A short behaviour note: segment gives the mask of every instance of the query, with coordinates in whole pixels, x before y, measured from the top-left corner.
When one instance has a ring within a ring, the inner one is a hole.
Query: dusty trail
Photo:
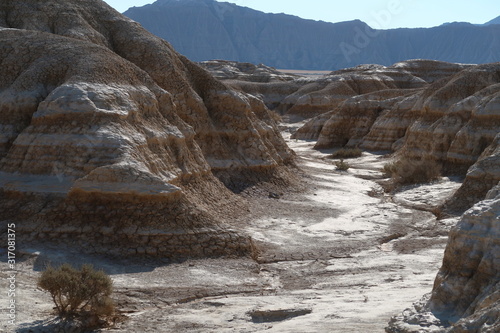
[[[49,317],[51,309],[49,297],[33,287],[36,276],[33,267],[39,269],[45,261],[92,262],[110,273],[114,281],[116,300],[129,319],[119,325],[113,332],[368,332],[383,332],[390,318],[431,290],[433,281],[440,265],[446,241],[446,233],[453,220],[437,221],[431,213],[408,207],[435,204],[456,189],[459,184],[446,179],[436,184],[411,188],[392,198],[383,194],[380,188],[371,178],[380,176],[378,169],[387,161],[380,155],[368,154],[350,161],[352,168],[347,172],[337,172],[331,160],[325,160],[326,153],[312,150],[313,142],[286,140],[299,156],[301,167],[307,175],[307,189],[302,193],[286,193],[278,199],[263,197],[251,198],[251,221],[244,227],[262,250],[258,263],[248,259],[190,261],[174,264],[115,262],[100,258],[79,256],[48,249],[31,257],[19,265],[19,304],[31,304],[21,307],[19,318],[20,332],[38,332],[50,329],[50,322],[35,320]]]

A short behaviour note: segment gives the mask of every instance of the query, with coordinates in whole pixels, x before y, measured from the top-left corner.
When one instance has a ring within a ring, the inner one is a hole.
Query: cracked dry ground
[[[282,194],[278,200],[265,195],[247,194],[251,203],[251,216],[240,223],[262,250],[258,262],[247,259],[223,259],[195,260],[172,264],[117,262],[47,250],[20,264],[19,296],[21,332],[46,325],[38,319],[50,317],[51,307],[48,296],[35,289],[36,270],[46,260],[78,263],[91,261],[111,274],[115,285],[115,299],[128,318],[113,328],[115,332],[383,332],[391,316],[400,312],[431,290],[433,281],[440,266],[449,228],[453,220],[437,221],[431,213],[411,207],[424,207],[430,203],[437,204],[458,187],[458,183],[445,179],[437,183],[409,188],[393,197],[386,195],[372,179],[382,176],[379,170],[388,160],[381,155],[364,153],[363,157],[348,161],[352,167],[348,172],[336,171],[333,162],[325,158],[326,153],[313,150],[313,142],[287,140],[299,156],[299,163],[305,175],[306,191]]]

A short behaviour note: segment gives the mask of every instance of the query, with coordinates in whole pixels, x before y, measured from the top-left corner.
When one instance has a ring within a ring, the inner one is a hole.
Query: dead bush
[[[388,163],[384,166],[384,172],[392,178],[392,182],[397,186],[415,184],[427,183],[440,178],[441,176],[441,166],[433,160],[429,159],[414,159],[404,156],[397,161]]]
[[[269,114],[272,120],[273,119],[276,123],[280,123],[282,122],[282,118],[280,114],[274,111],[269,111]]]
[[[336,165],[336,169],[342,171],[347,171],[350,167],[350,165],[342,159],[341,160],[336,162],[335,165]]]
[[[102,271],[95,270],[92,265],[83,265],[80,270],[74,268],[68,264],[64,264],[57,268],[54,268],[50,266],[42,273],[38,280],[38,286],[42,289],[50,293],[59,316],[65,320],[77,318],[85,323],[92,323],[87,326],[97,326],[99,321],[104,321],[113,315],[115,311],[114,305],[110,297],[112,290],[112,279]]]
[[[362,156],[362,150],[358,148],[343,148],[328,156],[328,158],[333,159],[341,159],[356,158]]]

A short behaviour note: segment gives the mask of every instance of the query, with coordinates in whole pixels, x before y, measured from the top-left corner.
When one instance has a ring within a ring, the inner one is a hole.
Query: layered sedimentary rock
[[[402,90],[400,94],[405,95],[412,89],[422,88],[433,82],[454,74],[470,66],[469,65],[453,64],[428,60],[411,60],[398,63],[388,67],[377,65],[365,65],[339,70],[319,78],[301,77],[294,77],[278,72],[268,72],[264,75],[260,73],[266,69],[258,70],[250,65],[229,62],[236,70],[231,70],[224,63],[216,60],[214,65],[206,66],[215,76],[223,78],[227,84],[237,89],[259,97],[265,102],[267,106],[279,113],[304,118],[310,118],[334,110],[347,100],[353,97],[386,90]],[[240,74],[238,68],[248,68],[244,74]],[[221,73],[221,65],[225,71],[230,73]],[[272,80],[265,83],[264,80]],[[394,93],[389,93],[394,97]]]
[[[231,217],[231,211],[244,208],[244,204],[224,186],[238,188],[259,180],[259,174],[267,180],[293,158],[263,103],[254,97],[234,91],[213,78],[203,69],[176,53],[168,43],[152,35],[99,0],[71,1],[54,0],[48,1],[24,0],[0,3],[0,56],[2,64],[0,84],[0,213],[2,224],[16,223],[19,236],[34,242],[58,239],[95,251],[112,250],[115,254],[142,253],[169,256],[201,256],[227,254],[248,254],[251,248],[250,241],[224,223],[224,215]],[[245,172],[253,174],[252,180],[245,178]]]
[[[500,86],[500,63],[475,66],[469,66],[412,61],[393,65],[393,68],[403,68],[430,82],[419,88],[383,90],[352,97],[339,104],[336,108],[329,112],[312,119],[296,132],[293,137],[305,139],[317,139],[316,148],[355,147],[375,151],[393,151],[404,152],[408,158],[429,158],[442,163],[445,173],[465,175],[470,166],[476,165],[470,171],[465,184],[447,206],[450,211],[462,205],[462,211],[483,198],[487,191],[500,180],[497,168],[491,167],[497,162],[498,154],[495,138],[500,131],[500,114],[499,110]],[[430,72],[426,72],[423,68],[429,68]],[[475,165],[482,155],[481,162]]]
[[[478,203],[464,214],[456,226],[452,229],[445,253],[443,264],[436,278],[432,294],[405,311],[402,315],[393,318],[387,331],[395,333],[412,332],[485,332],[491,333],[500,331],[500,183],[488,193],[485,200]]]
[[[345,101],[352,97],[390,89],[411,89],[423,87],[427,84],[424,80],[405,71],[381,66],[369,65],[371,66],[359,66],[355,68],[333,72],[323,78],[315,80],[306,84],[298,90],[284,99],[280,105],[279,110],[284,113],[299,115],[307,118],[333,110],[339,106]]]
[[[500,132],[490,145],[483,152],[476,163],[468,170],[466,177],[462,185],[452,198],[447,201],[444,206],[444,210],[451,212],[461,212],[465,207],[469,207],[476,202],[483,198],[490,188],[496,184],[500,178]]]
[[[299,77],[297,76],[283,73],[271,67],[262,64],[256,65],[249,63],[242,63],[233,61],[221,60],[212,60],[208,61],[200,62],[199,65],[211,72],[213,76],[220,80],[237,80],[255,82],[262,82],[266,83],[271,82],[277,82],[290,81]]]
[[[454,64],[436,61],[415,59],[398,63],[388,67],[377,65],[365,65],[334,71],[324,78],[305,86],[283,101],[281,108],[291,113],[298,112],[303,115],[313,116],[315,111],[321,113],[333,111],[342,105],[342,103],[355,96],[366,95],[365,100],[373,97],[372,93],[381,91],[381,96],[374,99],[381,100],[385,94],[389,100],[397,95],[402,96],[408,95],[412,90],[425,88],[431,83],[455,74],[470,66],[466,65]],[[383,93],[383,90],[400,90],[400,92]],[[395,104],[394,100],[384,104]]]

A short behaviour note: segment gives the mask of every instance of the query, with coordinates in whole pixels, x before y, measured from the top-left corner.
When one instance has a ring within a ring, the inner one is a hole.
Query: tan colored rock
[[[297,80],[282,82],[271,82],[267,83],[257,82],[252,82],[237,80],[225,80],[224,83],[235,89],[255,96],[261,99],[269,109],[281,114],[286,111],[281,104],[285,98],[299,90],[307,82],[311,82],[306,79],[297,79]]]
[[[401,109],[404,101],[412,93],[405,90],[394,89],[392,90],[384,90],[377,92],[362,95],[351,98],[342,103],[337,109],[329,113],[330,117],[323,125],[320,133],[318,133],[316,148],[328,148],[334,146],[346,146],[351,147],[364,146],[364,138],[373,132],[372,127],[380,127],[380,123],[387,124],[387,119],[393,117],[393,114],[401,115]],[[309,132],[307,124],[298,131],[295,137],[299,137],[301,132]],[[402,132],[395,130],[397,136],[394,141],[404,136],[405,128]],[[397,119],[399,126],[404,126],[404,123],[399,124],[400,116]],[[380,141],[377,136],[375,140]],[[384,150],[377,147],[377,150]],[[310,122],[318,121],[315,119]],[[379,121],[382,117],[383,121]]]
[[[387,67],[379,65],[363,65],[332,72],[328,75],[317,78],[296,78],[290,77],[261,65],[257,66],[248,64],[223,61],[206,62],[205,66],[216,76],[224,79],[226,83],[237,89],[259,97],[265,102],[268,107],[282,114],[287,114],[294,117],[311,118],[320,114],[333,111],[349,98],[365,94],[391,89],[416,89],[424,87],[433,82],[457,73],[471,65],[453,64],[428,60],[410,60]],[[306,137],[314,137],[311,132]],[[280,80],[285,82],[276,82]]]
[[[0,83],[0,214],[3,223],[17,223],[19,235],[38,235],[38,241],[45,242],[48,237],[72,244],[81,242],[88,251],[124,253],[141,244],[144,253],[173,257],[184,256],[240,255],[251,253],[251,241],[224,223],[246,206],[243,201],[232,194],[217,177],[229,186],[238,187],[242,182],[253,183],[279,174],[287,176],[280,171],[293,157],[264,104],[254,97],[234,91],[210,76],[206,71],[175,52],[168,43],[152,35],[99,0],[71,1],[54,0],[48,1],[22,0],[0,3],[0,60],[2,64]],[[245,172],[251,172],[253,179],[245,179]]]
[[[412,332],[486,332],[491,333],[500,331],[500,183],[491,190],[485,199],[464,213],[456,226],[451,231],[442,266],[435,281],[432,294],[421,302],[416,303],[413,308],[406,310],[402,315],[393,318],[387,331],[395,333]]]
[[[279,109],[293,115],[299,115],[306,118],[310,118],[315,116],[335,109],[340,106],[343,102],[352,97],[390,89],[405,89],[418,88],[426,85],[425,81],[403,71],[394,70],[380,66],[366,68],[362,66],[353,69],[334,72],[324,78],[316,80],[304,86],[296,92],[284,99]]]
[[[349,98],[332,111],[312,119],[296,132],[292,137],[304,139],[317,139],[316,148],[355,147],[373,151],[397,151],[418,159],[424,157],[433,159],[441,163],[446,174],[465,175],[468,169],[476,163],[483,152],[488,156],[483,163],[486,167],[474,166],[463,187],[447,206],[448,211],[456,210],[460,207],[462,212],[483,198],[489,189],[500,180],[499,174],[489,161],[496,160],[495,144],[486,151],[500,131],[500,114],[499,110],[500,82],[497,74],[500,64],[493,64],[474,66],[443,64],[431,62],[431,67],[438,72],[433,78],[464,68],[461,72],[420,88],[412,89],[393,89],[379,91]],[[409,64],[395,64],[395,68],[409,66]],[[373,72],[378,67],[374,67],[367,72]],[[443,71],[437,70],[442,65]],[[353,70],[348,68],[347,73]]]
[[[422,79],[429,83],[432,83],[443,78],[449,77],[465,69],[473,67],[475,65],[451,63],[440,61],[424,59],[413,59],[396,63],[389,67],[395,69],[402,70]]]
[[[439,315],[448,316],[454,322],[459,319],[468,317],[476,313],[483,312],[498,313],[500,306],[500,200],[499,192],[500,186],[497,186],[483,201],[477,204],[463,215],[456,227],[452,229],[441,269],[436,279],[430,302],[430,309]],[[489,319],[491,326],[496,320],[496,327],[500,330],[500,319],[497,315]]]
[[[262,83],[289,81],[299,78],[300,77],[296,75],[283,73],[271,67],[262,64],[256,65],[249,63],[243,63],[225,60],[213,60],[209,61],[204,61],[199,63],[200,66],[206,69],[215,77],[220,80],[234,80],[254,82],[264,82]]]
[[[405,150],[411,155],[420,156],[427,154],[444,163],[446,169],[463,173],[477,160],[483,151],[493,140],[500,129],[500,114],[497,108],[500,91],[499,78],[496,74],[500,64],[480,65],[465,70],[445,81],[436,82],[424,91],[413,107],[413,111],[418,113],[418,118],[408,129],[405,139]]]
[[[443,210],[449,213],[460,213],[468,207],[481,200],[491,188],[497,184],[500,179],[500,134],[497,134],[497,136],[489,147],[485,149],[479,159],[468,171],[464,182],[452,198],[451,198],[444,204]]]

